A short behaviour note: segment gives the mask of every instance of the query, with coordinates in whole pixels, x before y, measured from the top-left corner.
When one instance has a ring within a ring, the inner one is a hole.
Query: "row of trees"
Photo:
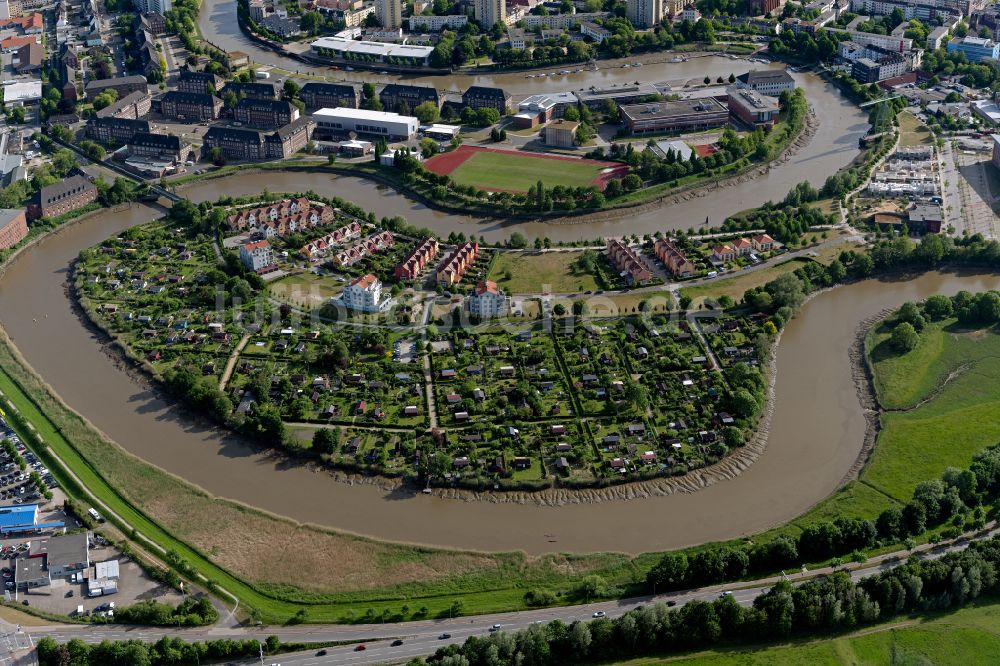
[[[257,657],[261,653],[262,644],[256,640],[241,640],[223,639],[189,643],[178,637],[164,637],[152,645],[138,640],[118,641],[104,641],[96,645],[91,645],[79,639],[74,639],[65,644],[59,644],[54,638],[46,636],[37,642],[37,660],[41,666],[151,666],[204,663]],[[262,646],[267,654],[274,654],[281,646],[280,641],[272,635]]]
[[[437,666],[490,666],[600,663],[638,656],[748,642],[779,639],[822,632],[847,630],[892,618],[902,613],[954,608],[979,597],[1000,592],[1000,539],[992,539],[935,560],[924,561],[914,558],[903,565],[854,583],[848,573],[841,572],[796,586],[783,580],[755,599],[752,606],[742,607],[729,595],[713,601],[692,601],[675,610],[658,603],[632,611],[618,618],[566,624],[559,620],[513,632],[498,632],[486,637],[472,636],[461,645],[440,648],[429,660],[414,659],[410,666],[427,663]]]

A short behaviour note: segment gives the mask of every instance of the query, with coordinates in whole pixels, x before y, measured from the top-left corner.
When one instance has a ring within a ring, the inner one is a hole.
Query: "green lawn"
[[[567,293],[597,290],[598,286],[593,275],[579,270],[574,265],[582,252],[548,252],[542,253],[524,252],[522,253],[500,253],[489,275],[489,279],[494,281],[510,293],[537,293],[545,291],[553,293]],[[509,271],[510,280],[505,277]]]
[[[731,297],[734,301],[739,302],[747,290],[761,286],[785,273],[794,271],[801,267],[812,259],[798,258],[755,271],[738,273],[733,277],[721,279],[715,279],[693,287],[685,287],[680,290],[681,297],[687,296],[692,299],[691,308],[695,309],[708,298],[717,299],[724,295]]]
[[[865,629],[854,633],[821,640],[801,641],[769,648],[735,649],[704,652],[685,657],[665,658],[648,658],[619,662],[621,666],[657,666],[665,664],[679,664],[685,666],[762,666],[768,665],[797,666],[883,665],[892,664],[903,666],[960,664],[966,666],[994,664],[1000,651],[1000,603],[984,603],[926,619],[902,619]]]
[[[577,160],[555,160],[526,154],[522,155],[496,151],[485,152],[479,151],[474,154],[449,175],[458,184],[476,186],[484,189],[526,192],[540,180],[549,188],[559,185],[570,187],[589,186],[603,170],[601,166]]]
[[[900,144],[903,146],[911,146],[928,145],[933,142],[933,136],[927,127],[922,124],[920,120],[908,112],[899,113],[898,120],[900,131]]]
[[[966,467],[976,452],[1000,441],[1000,382],[1000,336],[993,330],[964,330],[953,319],[929,325],[921,335],[921,342],[915,350],[901,356],[890,350],[887,341],[888,329],[882,326],[869,337],[878,393],[883,406],[908,411],[887,411],[882,418],[883,429],[871,460],[861,479],[900,501],[908,501],[916,483],[938,477],[947,466]]]

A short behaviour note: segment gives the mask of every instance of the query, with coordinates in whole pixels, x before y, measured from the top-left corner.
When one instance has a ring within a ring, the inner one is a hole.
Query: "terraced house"
[[[299,253],[303,258],[311,259],[323,256],[332,249],[339,246],[343,243],[359,236],[362,230],[361,225],[357,222],[352,222],[339,228],[328,234],[307,243],[299,249]]]
[[[264,230],[267,235],[281,235],[326,224],[332,221],[336,215],[331,207],[320,204],[314,204],[304,197],[288,199],[264,206],[240,209],[227,217],[226,222],[230,229],[240,231]],[[339,231],[349,229],[355,235],[360,234],[360,225],[357,225],[356,233],[350,224]]]
[[[239,122],[252,126],[265,129],[272,129],[282,127],[298,119],[299,115],[298,109],[288,102],[279,100],[264,100],[247,98],[239,101],[234,110],[234,118]]]
[[[438,241],[432,237],[428,237],[415,248],[410,253],[400,264],[395,267],[394,274],[398,280],[414,280],[430,261],[437,255],[439,247]]]
[[[627,283],[631,285],[648,283],[653,277],[653,273],[647,262],[631,247],[619,239],[609,239],[607,247],[607,252],[612,263]]]
[[[345,267],[351,266],[368,256],[384,251],[393,247],[395,243],[394,235],[387,231],[382,231],[364,239],[350,247],[335,253],[332,262],[338,266]]]
[[[672,240],[666,239],[658,239],[654,245],[654,252],[670,273],[676,277],[688,277],[694,274],[697,270],[695,264],[688,259],[680,249],[676,246]]]
[[[479,243],[469,241],[455,248],[436,269],[435,280],[438,284],[444,287],[449,287],[460,282],[462,278],[468,270],[475,262],[479,253]]]

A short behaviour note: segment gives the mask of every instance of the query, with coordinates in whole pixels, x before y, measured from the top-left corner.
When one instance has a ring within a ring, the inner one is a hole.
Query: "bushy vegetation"
[[[37,648],[38,663],[42,666],[62,666],[69,664],[76,666],[151,666],[204,663],[256,657],[260,654],[261,644],[256,640],[239,640],[223,639],[189,643],[180,638],[164,637],[152,645],[138,640],[118,641],[104,641],[96,645],[90,645],[79,639],[74,639],[65,644],[60,644],[53,638],[47,636],[38,641]],[[264,652],[272,654],[281,647],[280,641],[272,636],[264,643]]]
[[[130,606],[123,607],[115,610],[114,620],[121,623],[154,626],[202,626],[211,624],[218,620],[218,613],[207,596],[202,596],[197,599],[190,596],[175,607],[152,600],[144,600]]]

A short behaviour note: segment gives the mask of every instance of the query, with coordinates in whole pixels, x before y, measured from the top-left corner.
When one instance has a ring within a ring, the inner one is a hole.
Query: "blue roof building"
[[[0,507],[0,533],[13,532],[34,529],[37,518],[38,505],[34,504],[24,504],[22,505],[6,506]]]
[[[1000,53],[1000,44],[984,38],[972,37],[968,36],[959,40],[953,40],[947,44],[947,52],[950,53],[958,51],[964,53],[968,61],[974,63],[978,63],[986,59],[997,60]]]

